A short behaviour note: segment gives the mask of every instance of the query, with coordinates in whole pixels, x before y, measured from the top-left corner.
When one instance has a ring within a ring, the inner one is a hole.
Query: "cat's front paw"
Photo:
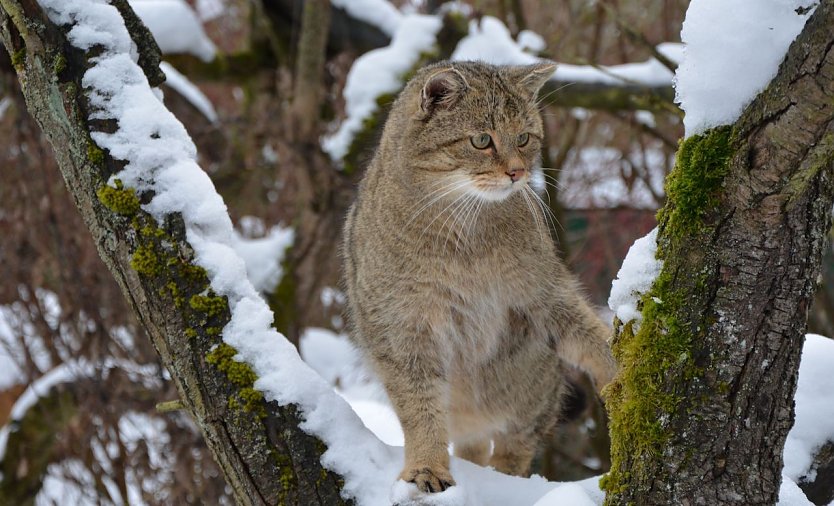
[[[415,484],[419,490],[425,493],[432,493],[441,492],[455,485],[455,482],[448,470],[436,468],[422,467],[424,468],[405,469],[400,475],[400,479]]]

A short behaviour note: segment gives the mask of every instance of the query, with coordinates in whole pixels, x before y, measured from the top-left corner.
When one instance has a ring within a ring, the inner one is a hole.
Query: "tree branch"
[[[34,0],[0,0],[0,38],[12,57],[29,110],[53,146],[61,172],[104,261],[116,279],[171,374],[186,408],[191,412],[240,504],[344,504],[340,494],[340,477],[322,468],[319,461],[325,445],[297,428],[300,420],[295,408],[267,401],[253,387],[253,374],[247,365],[234,361],[234,350],[223,344],[218,334],[231,317],[226,299],[212,296],[205,271],[193,263],[194,252],[185,238],[185,229],[180,215],[170,215],[162,226],[139,208],[139,197],[131,191],[105,186],[104,182],[121,168],[122,163],[100,149],[91,139],[92,131],[114,131],[114,121],[87,121],[91,106],[80,82],[97,54],[96,46],[85,52],[72,47],[64,30],[52,23]],[[149,55],[155,51],[140,34],[132,33],[140,54]]]

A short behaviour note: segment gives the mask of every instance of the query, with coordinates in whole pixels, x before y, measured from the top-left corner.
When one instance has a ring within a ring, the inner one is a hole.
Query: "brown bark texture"
[[[218,332],[230,318],[228,304],[206,310],[182,301],[197,301],[209,288],[205,273],[191,262],[194,253],[185,239],[184,225],[179,215],[170,215],[162,227],[142,211],[129,212],[106,206],[99,190],[110,175],[118,171],[121,164],[95,145],[89,136],[92,131],[109,131],[116,126],[108,122],[87,120],[89,105],[80,82],[97,48],[84,52],[71,47],[66,36],[67,27],[54,26],[34,0],[0,0],[0,39],[12,58],[28,108],[53,146],[61,172],[102,257],[146,331],[175,382],[186,410],[192,415],[240,504],[265,504],[336,505],[346,503],[340,496],[341,478],[321,467],[320,457],[325,448],[322,442],[298,429],[300,418],[294,406],[282,406],[266,401],[251,388],[251,370],[238,368],[230,358],[209,352],[222,342]],[[152,83],[159,84],[159,75],[154,73],[159,51],[145,27],[131,13],[127,2],[114,2],[122,13],[141,55],[139,60]],[[169,255],[163,266],[142,275],[130,264],[138,249]]]
[[[790,48],[775,77],[732,126],[716,128],[683,141],[675,169],[667,181],[668,204],[659,214],[658,257],[664,260],[663,269],[648,295],[642,299],[644,320],[638,332],[626,324],[616,338],[614,348],[623,367],[610,392],[613,467],[604,484],[608,492],[606,504],[758,505],[775,504],[780,490],[783,445],[794,420],[793,401],[806,324],[830,228],[834,186],[834,1],[824,0]]]

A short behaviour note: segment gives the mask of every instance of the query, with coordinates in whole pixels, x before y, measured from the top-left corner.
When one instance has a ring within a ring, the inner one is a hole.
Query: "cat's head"
[[[538,90],[553,73],[556,64],[547,62],[524,66],[496,66],[478,62],[442,62],[421,70],[410,82],[401,98],[404,113],[408,115],[400,147],[410,171],[426,173],[451,190],[450,196],[463,193],[476,196],[487,201],[501,201],[527,184],[539,159],[543,132],[537,101]]]

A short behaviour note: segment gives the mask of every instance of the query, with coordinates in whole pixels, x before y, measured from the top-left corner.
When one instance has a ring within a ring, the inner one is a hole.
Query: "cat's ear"
[[[517,67],[513,67],[513,74],[519,85],[525,89],[529,93],[530,97],[536,97],[539,91],[544,84],[553,74],[556,68],[556,63],[548,61],[542,61],[542,62],[530,65]]]
[[[462,74],[457,70],[453,68],[446,68],[435,72],[428,77],[421,91],[420,104],[421,111],[427,115],[440,108],[450,108],[462,97],[468,87],[468,83]]]

